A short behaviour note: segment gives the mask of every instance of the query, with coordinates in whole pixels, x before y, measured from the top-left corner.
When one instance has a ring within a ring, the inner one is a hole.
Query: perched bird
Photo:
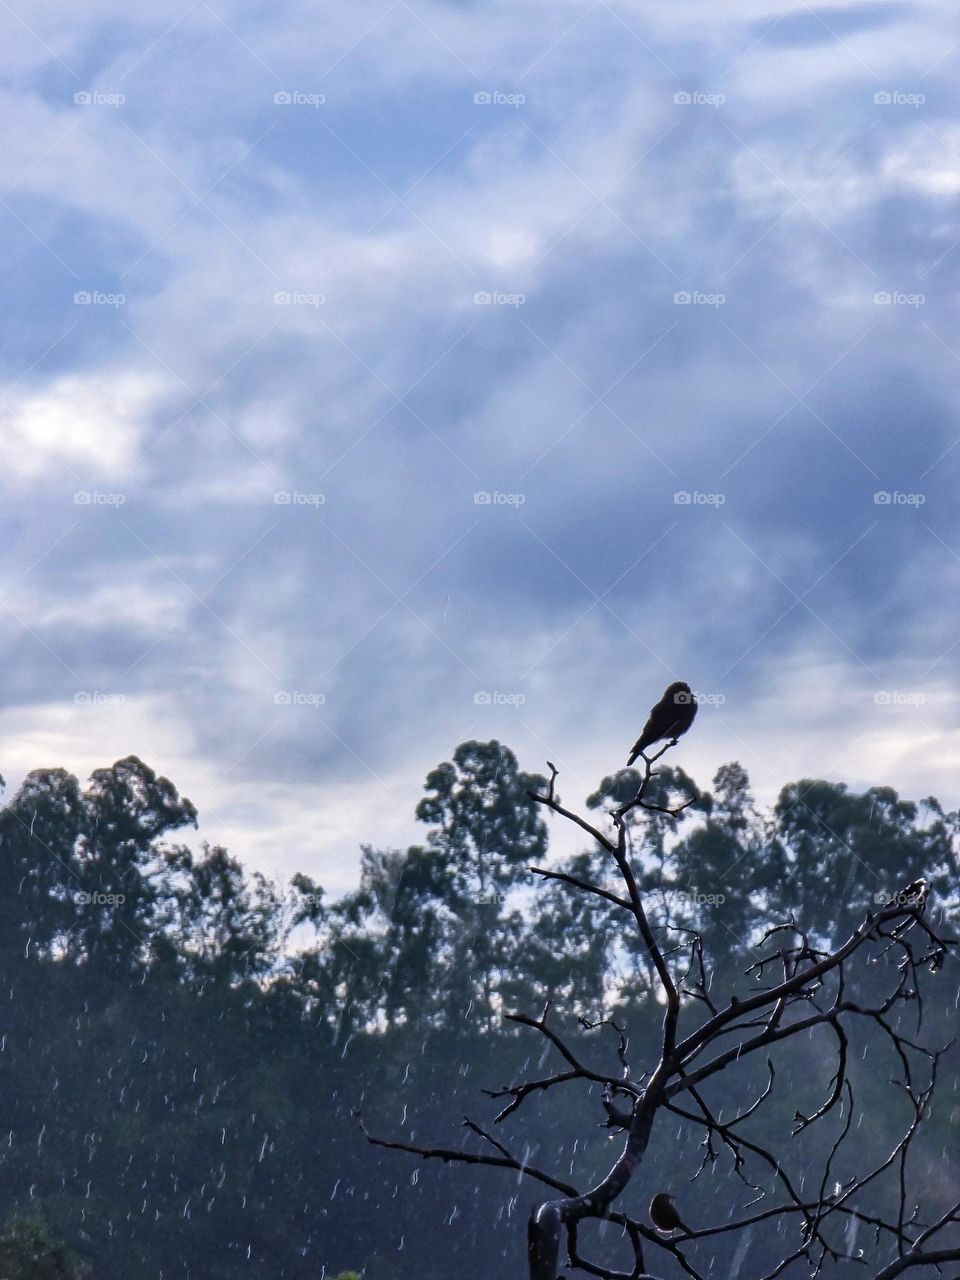
[[[671,1232],[679,1229],[689,1234],[690,1230],[683,1222],[675,1206],[674,1197],[666,1193],[658,1193],[652,1199],[649,1206],[649,1216],[656,1229],[662,1232]]]
[[[661,740],[675,740],[688,731],[694,721],[698,705],[689,685],[684,682],[675,682],[670,684],[659,701],[651,710],[642,732],[634,746],[628,760],[628,766],[633,765],[638,756],[645,752],[648,747]]]

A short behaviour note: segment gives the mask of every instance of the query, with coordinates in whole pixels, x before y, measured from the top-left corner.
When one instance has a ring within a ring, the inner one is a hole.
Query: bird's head
[[[693,700],[693,696],[691,688],[686,682],[678,681],[670,684],[666,692],[668,700],[681,705],[688,704]]]

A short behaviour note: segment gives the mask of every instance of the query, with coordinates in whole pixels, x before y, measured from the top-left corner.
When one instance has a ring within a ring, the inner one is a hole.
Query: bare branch
[[[637,1072],[632,1071],[626,1030],[610,1019],[580,1019],[586,1031],[609,1025],[617,1036],[618,1075],[588,1067],[549,1021],[549,1002],[539,1018],[512,1012],[506,1019],[536,1031],[563,1058],[563,1069],[484,1092],[492,1099],[509,1099],[493,1120],[500,1124],[529,1098],[577,1081],[599,1086],[606,1127],[624,1134],[623,1147],[604,1176],[587,1192],[525,1161],[474,1121],[464,1120],[467,1130],[493,1150],[479,1153],[375,1138],[362,1128],[370,1143],[427,1158],[511,1169],[550,1188],[557,1197],[537,1206],[529,1222],[531,1280],[557,1280],[560,1242],[565,1235],[570,1267],[605,1280],[658,1280],[645,1264],[644,1246],[656,1248],[692,1280],[707,1280],[698,1263],[698,1245],[721,1236],[794,1220],[801,1234],[761,1280],[776,1280],[801,1262],[816,1277],[828,1262],[851,1261],[866,1270],[867,1257],[848,1253],[838,1230],[857,1222],[871,1228],[881,1256],[872,1280],[890,1280],[911,1269],[960,1262],[960,1248],[927,1248],[935,1236],[960,1222],[960,1202],[927,1227],[910,1201],[910,1153],[930,1108],[943,1049],[927,1047],[921,1035],[923,969],[938,970],[957,940],[943,937],[924,917],[929,891],[921,879],[866,916],[841,945],[824,951],[792,920],[771,925],[757,944],[758,959],[748,968],[759,986],[749,997],[720,1000],[710,990],[702,934],[671,922],[653,930],[633,863],[629,817],[639,810],[676,819],[687,805],[671,809],[647,799],[656,761],[674,744],[668,742],[653,757],[645,757],[636,795],[611,813],[615,839],[561,804],[556,792],[557,769],[552,765],[547,791],[532,799],[586,832],[617,868],[622,893],[564,871],[531,866],[533,874],[605,902],[637,932],[635,942],[656,978],[664,1009],[661,1039]],[[617,1212],[616,1203],[643,1165],[654,1126],[659,1116],[672,1117],[702,1132],[702,1157],[694,1179],[728,1152],[737,1182],[752,1198],[721,1223],[669,1233]],[[782,1087],[769,1052],[822,1026],[829,1031],[832,1070],[822,1102],[808,1114],[796,1109],[790,1139],[825,1121],[838,1127],[812,1178],[790,1172],[787,1153],[767,1148],[749,1135],[750,1123]],[[854,1123],[863,1120],[850,1076],[850,1029],[863,1021],[877,1028],[904,1078],[890,1083],[910,1101],[910,1118],[889,1152],[870,1169],[830,1189],[834,1166],[849,1149]],[[634,1252],[633,1269],[617,1272],[582,1255],[577,1228],[590,1217],[619,1225]],[[718,1078],[743,1079],[743,1065],[761,1050],[767,1051],[767,1081],[725,1121],[704,1094]],[[872,961],[889,977],[875,997],[851,998],[853,965]],[[881,1177],[888,1188],[896,1177],[896,1219],[873,1212],[864,1195]],[[900,1009],[916,1006],[918,1031],[908,1037],[897,1028]],[[687,956],[686,967],[671,958],[680,950]],[[928,1067],[930,1077],[922,1088],[916,1083]]]

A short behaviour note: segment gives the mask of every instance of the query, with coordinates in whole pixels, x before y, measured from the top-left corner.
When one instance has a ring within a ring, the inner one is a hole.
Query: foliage
[[[358,888],[335,901],[305,874],[284,886],[247,874],[223,847],[182,842],[197,818],[193,804],[134,756],[97,772],[86,786],[62,769],[32,772],[0,813],[0,1200],[8,1214],[42,1213],[51,1233],[91,1263],[97,1280],[197,1275],[226,1280],[247,1269],[283,1280],[310,1280],[360,1266],[364,1280],[451,1280],[461,1273],[513,1277],[526,1204],[481,1172],[471,1196],[449,1169],[410,1169],[400,1157],[377,1155],[359,1141],[352,1112],[359,1103],[394,1124],[416,1114],[437,1134],[450,1108],[523,1072],[531,1049],[501,1017],[505,1009],[538,1009],[550,998],[571,1015],[565,1029],[588,1056],[596,1047],[574,1018],[615,1017],[640,1044],[663,1019],[647,961],[610,916],[557,880],[530,876],[532,865],[604,885],[612,871],[592,849],[550,862],[546,829],[527,792],[545,786],[501,743],[466,743],[429,775],[417,814],[424,826],[423,842],[403,850],[363,849]],[[632,829],[646,890],[661,916],[702,929],[710,975],[743,974],[759,924],[792,912],[814,938],[835,939],[878,893],[895,890],[921,868],[933,882],[934,909],[955,913],[957,817],[930,800],[915,804],[880,786],[858,796],[836,782],[806,781],[786,786],[771,812],[754,804],[744,770],[730,764],[704,792],[682,770],[662,771],[663,796],[692,802],[679,823],[660,818]],[[518,1114],[515,1135],[531,1149],[602,1168],[610,1150],[603,1128],[584,1135],[579,1104],[553,1102],[534,1124]],[[942,1107],[924,1151],[934,1180],[945,1150],[956,1150],[960,1116]],[[598,820],[637,783],[626,770],[600,784],[593,798]],[[951,971],[940,1005],[924,1015],[948,1040],[957,976]],[[784,1070],[799,1095],[819,1069],[812,1048]],[[700,1190],[705,1213],[723,1210],[723,1179],[714,1178]],[[868,1052],[860,1065],[866,1087],[884,1088]],[[717,1275],[732,1262],[719,1242]],[[13,1254],[0,1258],[18,1280]]]

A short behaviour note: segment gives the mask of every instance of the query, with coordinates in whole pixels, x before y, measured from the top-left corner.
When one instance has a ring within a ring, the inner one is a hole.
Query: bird
[[[639,755],[656,742],[669,739],[675,740],[688,731],[696,716],[698,705],[690,686],[684,682],[678,681],[670,684],[659,701],[651,710],[646,723],[629,756],[628,766],[632,766]]]
[[[669,1194],[660,1192],[652,1198],[649,1207],[649,1214],[651,1221],[658,1231],[666,1233],[680,1229],[690,1235],[690,1230],[681,1219],[674,1202],[674,1197]]]

